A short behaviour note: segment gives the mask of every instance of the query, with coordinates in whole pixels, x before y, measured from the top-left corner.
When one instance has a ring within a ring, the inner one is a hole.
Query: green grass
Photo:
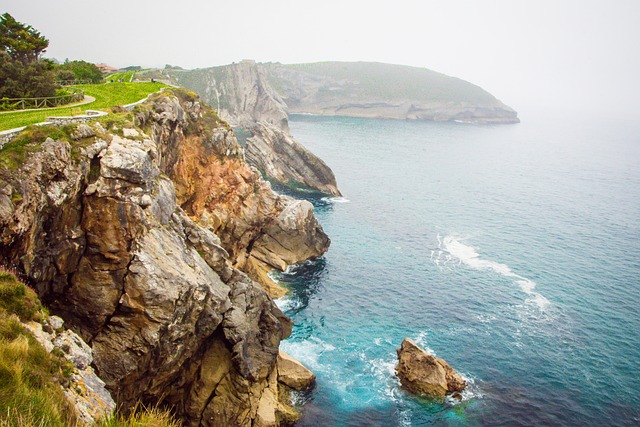
[[[23,164],[29,154],[39,150],[41,144],[45,141],[48,136],[56,140],[69,140],[70,132],[76,127],[72,125],[59,127],[51,125],[45,126],[29,126],[3,147],[0,151],[0,167],[5,167],[11,170],[16,168]]]
[[[450,101],[461,102],[490,103],[496,101],[493,96],[481,88],[469,82],[424,68],[399,65],[368,62],[321,62],[304,64],[276,65],[272,67],[282,67],[330,79],[342,83],[317,94],[320,100],[330,100],[341,99],[345,102],[355,99],[368,101],[383,100],[392,100],[399,101],[412,100],[425,102],[432,101],[446,102]],[[275,87],[284,88],[290,87],[291,83],[272,73],[269,77],[270,81]]]
[[[77,107],[65,107],[34,111],[14,112],[0,114],[0,131],[42,122],[49,116],[61,116],[72,115],[72,109],[76,112],[79,107],[82,115],[87,109],[98,110],[107,110],[115,106],[129,104],[140,100],[152,93],[156,92],[166,85],[158,82],[141,82],[139,83],[110,83],[94,85],[79,85],[74,87],[84,90],[85,94],[97,98],[94,102]]]
[[[120,79],[123,79],[124,82],[130,82],[136,71],[126,71],[124,72],[118,72],[108,76],[104,78],[107,81],[119,82]]]
[[[96,423],[94,427],[180,427],[181,425],[169,412],[161,410],[157,408],[144,408],[143,410],[137,411],[128,417],[125,417],[114,415],[106,419]]]
[[[0,427],[29,427],[33,426],[52,427],[74,426],[77,421],[59,384],[67,382],[72,369],[69,363],[63,359],[47,352],[22,325],[16,316],[23,320],[40,320],[43,313],[42,307],[34,292],[23,284],[12,274],[0,268]]]

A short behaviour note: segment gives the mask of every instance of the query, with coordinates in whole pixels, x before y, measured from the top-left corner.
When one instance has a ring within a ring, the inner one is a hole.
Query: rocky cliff
[[[133,111],[110,116],[90,125],[29,128],[0,151],[0,261],[22,271],[54,313],[58,314],[92,347],[94,367],[124,411],[139,403],[170,406],[190,426],[242,425],[251,426],[274,425],[292,416],[290,410],[278,399],[280,386],[276,364],[279,342],[291,333],[291,321],[278,309],[262,287],[249,277],[266,281],[264,271],[322,255],[330,241],[314,218],[311,204],[275,194],[260,176],[243,161],[243,152],[229,126],[191,93],[175,90],[156,95]]]
[[[295,141],[289,132],[287,106],[268,80],[265,68],[252,61],[244,61],[240,63],[190,72],[176,72],[174,76],[180,84],[198,92],[204,100],[217,108],[221,116],[236,129],[240,129],[249,136],[244,140],[247,161],[263,173],[266,178],[294,188],[309,189],[336,196],[340,195],[333,172],[325,163],[302,145]]]
[[[469,82],[424,68],[369,62],[329,62],[287,65],[276,63],[256,64],[252,62],[236,64],[200,70],[176,72],[175,76],[180,83],[197,91],[215,106],[217,101],[223,111],[248,112],[255,122],[263,120],[265,110],[270,112],[267,122],[278,124],[282,122],[282,114],[273,115],[273,111],[284,107],[285,114],[302,113],[321,115],[411,120],[456,121],[478,123],[519,123],[517,112],[483,89]],[[246,94],[259,94],[263,96],[248,96],[255,101],[247,102]],[[248,73],[247,68],[254,68],[253,73]],[[243,90],[228,90],[229,86]]]

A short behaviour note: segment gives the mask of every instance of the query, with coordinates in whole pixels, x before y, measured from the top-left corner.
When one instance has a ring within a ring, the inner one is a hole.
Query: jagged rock
[[[411,339],[405,338],[397,351],[399,362],[396,368],[396,374],[400,380],[401,384],[408,390],[413,393],[436,397],[443,397],[448,394],[456,392],[461,392],[466,386],[466,382],[442,359],[434,357],[421,348]]]
[[[88,138],[92,137],[96,135],[93,129],[87,125],[85,124],[80,124],[77,129],[71,136],[74,140],[79,140]]]
[[[76,334],[72,331],[63,329],[63,320],[56,316],[52,316],[47,319],[44,328],[41,323],[32,321],[22,324],[49,353],[56,349],[75,366],[71,375],[69,384],[63,385],[63,391],[75,412],[77,418],[82,425],[90,426],[100,419],[107,417],[115,410],[115,403],[109,391],[105,388],[105,384],[96,374],[91,366],[92,358],[91,348]]]
[[[252,136],[246,140],[246,158],[249,163],[255,166],[265,174],[267,178],[289,185],[311,189],[336,196],[342,196],[337,186],[335,177],[331,169],[319,158],[293,139],[290,134],[267,122],[261,120],[252,129]]]
[[[242,150],[226,124],[185,91],[164,91],[134,112],[137,123],[145,124],[139,134],[152,136],[141,141],[100,132],[96,142],[72,157],[70,143],[48,139],[35,147],[16,169],[0,169],[0,180],[11,187],[7,206],[0,197],[0,262],[18,267],[34,285],[45,303],[91,346],[94,368],[125,412],[139,403],[171,406],[187,426],[253,425],[261,399],[275,372],[279,342],[291,333],[292,322],[280,311],[262,287],[240,270],[259,255],[279,268],[323,254],[330,242],[313,216],[311,205],[278,195],[242,158]],[[76,337],[58,340],[71,349]],[[70,356],[80,366],[91,362]],[[263,406],[261,418],[268,418]]]
[[[116,406],[110,394],[105,387],[105,383],[97,376],[91,366],[72,374],[70,379],[71,383],[69,387],[65,390],[65,394],[75,409],[78,420],[86,426],[92,426],[99,420],[107,417],[114,412]]]
[[[280,349],[277,361],[278,377],[278,381],[295,390],[301,391],[311,387],[315,382],[316,377],[311,371],[299,362]]]
[[[200,94],[236,129],[240,128],[251,133],[251,137],[246,140],[246,158],[248,163],[258,168],[267,178],[289,186],[305,188],[336,196],[340,195],[333,172],[324,162],[303,146],[295,141],[289,132],[287,106],[270,82],[267,69],[253,61],[243,61],[240,63],[212,69],[204,77],[206,89]]]
[[[258,67],[254,61],[242,61],[242,62],[212,70],[208,77],[206,93],[201,94],[207,102],[215,108],[223,119],[227,121],[233,128],[248,128],[258,121],[265,121],[284,129],[288,129],[288,123],[285,103],[269,83],[262,69]]]
[[[66,358],[74,364],[78,369],[82,370],[88,367],[93,362],[92,350],[79,336],[72,331],[66,330],[57,334],[53,341],[54,346],[62,350]]]
[[[311,204],[273,193],[269,184],[262,179],[257,171],[249,166],[238,156],[224,157],[226,152],[238,153],[242,151],[232,132],[223,127],[218,127],[219,131],[210,141],[189,137],[174,139],[168,135],[176,128],[189,128],[190,112],[188,108],[182,112],[183,121],[172,122],[168,119],[156,124],[154,130],[161,166],[174,182],[178,204],[199,224],[219,236],[222,246],[234,261],[234,266],[250,274],[252,279],[260,282],[267,289],[278,289],[271,279],[258,268],[252,260],[258,260],[273,268],[283,270],[289,265],[320,256],[328,249],[330,241],[313,215],[313,208]],[[166,110],[171,103],[164,100],[163,105],[170,118],[180,116]]]

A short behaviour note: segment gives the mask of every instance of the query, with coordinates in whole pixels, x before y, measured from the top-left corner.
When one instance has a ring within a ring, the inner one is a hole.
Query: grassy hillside
[[[278,67],[282,67],[288,71],[303,73],[335,82],[335,87],[327,89],[325,94],[327,98],[339,96],[350,97],[355,97],[361,100],[378,100],[401,101],[406,100],[425,101],[487,103],[496,102],[495,97],[480,87],[458,78],[448,76],[428,69],[408,66],[369,62],[321,62],[317,63],[284,65],[274,64],[269,65],[275,72],[271,73],[271,78],[275,87],[286,88],[288,83],[282,80],[284,74],[277,72]]]
[[[77,107],[66,107],[31,111],[0,113],[0,131],[42,122],[49,116],[61,116],[83,114],[87,109],[98,110],[105,110],[115,106],[129,104],[144,98],[150,94],[158,91],[166,85],[158,82],[148,82],[132,83],[121,82],[117,83],[79,85],[74,87],[84,90],[85,94],[96,99],[94,102]]]

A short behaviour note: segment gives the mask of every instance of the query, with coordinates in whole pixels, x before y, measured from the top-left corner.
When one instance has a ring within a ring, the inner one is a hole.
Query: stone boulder
[[[412,393],[426,395],[432,397],[444,397],[449,394],[463,391],[466,386],[466,382],[444,360],[431,355],[421,348],[411,339],[405,338],[397,351],[399,362],[396,368],[396,374],[405,388]]]
[[[280,349],[277,359],[278,381],[283,384],[295,390],[301,391],[307,389],[312,386],[315,382],[316,377],[311,371],[299,362]]]

